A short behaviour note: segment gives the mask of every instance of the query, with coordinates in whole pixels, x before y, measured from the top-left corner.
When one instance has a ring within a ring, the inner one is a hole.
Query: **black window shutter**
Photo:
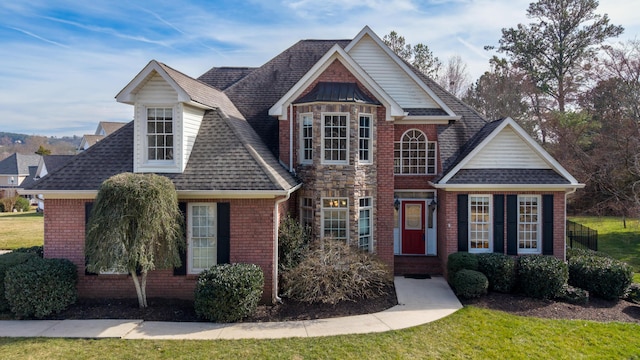
[[[543,220],[542,227],[542,245],[543,255],[553,255],[553,244],[554,222],[554,211],[553,213],[554,205],[554,198],[553,194],[546,194],[542,196],[542,216]]]
[[[93,202],[86,202],[85,205],[85,242],[86,244],[86,236],[87,226],[90,219],[91,213],[93,206]],[[88,271],[86,265],[88,261],[88,260],[85,254],[85,275],[97,275],[99,274]],[[86,245],[85,244],[85,249],[86,249]]]
[[[183,216],[183,230],[185,241],[185,248],[181,249],[180,254],[181,266],[174,268],[173,274],[177,276],[180,275],[186,275],[187,263],[187,242],[186,244],[187,238],[187,202],[179,202],[178,207]]]
[[[230,203],[217,203],[217,221],[218,219],[217,232],[218,241],[217,250],[217,264],[226,264],[230,263]]]
[[[468,250],[468,194],[458,194],[457,201],[458,230],[458,252],[467,252]]]
[[[504,195],[500,194],[495,194],[493,197],[494,208],[493,225],[493,251],[496,253],[504,253]]]
[[[512,255],[517,255],[518,251],[518,200],[517,195],[507,195],[507,199],[506,203],[507,207],[507,254]]]

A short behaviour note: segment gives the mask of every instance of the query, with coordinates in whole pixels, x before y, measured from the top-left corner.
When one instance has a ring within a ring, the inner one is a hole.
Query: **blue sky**
[[[484,45],[497,45],[503,28],[529,22],[525,15],[530,0],[261,0],[116,1],[98,0],[84,1],[48,0],[0,1],[0,101],[0,131],[50,136],[81,135],[95,132],[98,121],[130,121],[134,107],[115,102],[114,96],[152,59],[161,61],[195,78],[213,66],[259,66],[301,39],[352,39],[366,24],[381,37],[393,30],[404,36],[409,44],[424,43],[443,61],[453,55],[461,56],[474,80],[488,69],[488,60],[492,54],[483,50]],[[640,31],[640,0],[600,0],[599,13],[607,13],[613,24],[625,26],[625,34],[616,41],[639,38]]]

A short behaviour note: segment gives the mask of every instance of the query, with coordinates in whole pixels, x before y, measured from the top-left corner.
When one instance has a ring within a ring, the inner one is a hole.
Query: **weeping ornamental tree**
[[[107,271],[129,272],[135,285],[140,308],[147,308],[146,289],[146,282],[148,271],[156,269],[165,269],[180,266],[180,251],[184,248],[183,217],[178,206],[177,194],[174,185],[168,178],[152,174],[144,174],[122,173],[111,177],[102,183],[92,210],[86,233],[87,270],[94,272]]]

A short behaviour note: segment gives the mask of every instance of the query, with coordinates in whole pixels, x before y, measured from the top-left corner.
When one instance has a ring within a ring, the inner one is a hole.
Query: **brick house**
[[[45,194],[45,257],[67,257],[84,269],[84,227],[99,186],[106,178],[121,172],[155,172],[171,178],[175,185],[187,220],[187,247],[182,268],[156,271],[149,275],[147,294],[151,297],[192,297],[197,273],[217,263],[234,262],[257,263],[265,272],[265,301],[277,298],[277,231],[280,220],[289,213],[311,227],[315,238],[340,239],[378,255],[397,274],[418,273],[443,274],[448,254],[458,251],[553,255],[564,260],[566,195],[583,186],[511,119],[488,120],[396,56],[368,26],[352,40],[302,40],[258,68],[213,68],[196,79],[153,60],[116,96],[118,102],[133,105],[134,120],[82,153],[26,191]],[[79,296],[136,296],[127,276],[114,274],[87,274],[80,272]]]

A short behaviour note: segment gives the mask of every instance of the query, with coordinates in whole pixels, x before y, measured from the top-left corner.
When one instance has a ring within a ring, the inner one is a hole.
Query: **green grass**
[[[44,227],[43,214],[33,211],[22,213],[0,213],[0,249],[14,249],[22,247],[41,246],[44,240]]]
[[[640,325],[628,323],[601,323],[585,321],[554,320],[520,317],[497,311],[467,307],[444,319],[410,329],[374,334],[339,336],[303,339],[186,341],[124,340],[107,339],[103,340],[56,339],[33,338],[19,339],[0,338],[0,359],[95,359],[139,359],[154,358],[163,359],[224,358],[235,359],[239,358],[310,359],[318,358],[345,359],[409,359],[413,358],[460,359],[483,359],[492,358],[515,359],[583,359],[587,358],[610,359],[640,359],[638,352],[640,348]]]
[[[632,266],[634,271],[634,282],[640,283],[640,220],[634,219],[627,219],[625,228],[621,218],[615,217],[569,217],[569,220],[582,224],[598,231],[598,250],[626,263]]]

